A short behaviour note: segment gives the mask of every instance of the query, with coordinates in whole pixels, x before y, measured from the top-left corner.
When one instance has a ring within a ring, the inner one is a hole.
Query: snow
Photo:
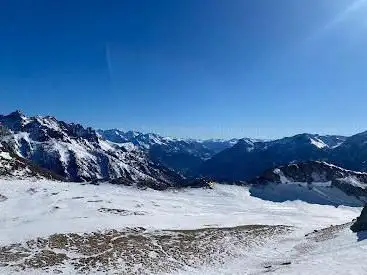
[[[339,170],[347,172],[351,172],[355,174],[364,175],[366,174],[366,172],[362,172],[350,170],[343,168],[340,167],[323,161],[315,161],[318,162],[323,163],[323,164],[333,168],[335,168]]]
[[[225,274],[241,275],[244,274],[264,274],[262,273],[297,275],[306,274],[338,274],[342,275],[349,274],[366,274],[367,264],[365,260],[367,249],[367,232],[357,235],[347,228],[336,234],[335,238],[320,242],[313,242],[306,240],[304,236],[298,233],[293,234],[286,239],[266,246],[255,253],[250,253],[245,257],[238,258],[226,261],[225,264],[213,267],[213,266],[206,265],[199,269],[182,272],[176,274],[183,275],[189,274],[193,275],[206,274],[204,275]],[[284,263],[290,263],[285,266]]]
[[[344,141],[340,141],[342,142],[339,142],[335,145],[330,148],[333,149],[337,148],[344,143]]]
[[[116,149],[113,147],[113,143],[101,139],[100,141],[99,139],[99,143],[101,147],[103,150],[108,152],[109,151],[113,151]]]
[[[135,151],[139,150],[138,147],[131,142],[128,142],[124,143],[112,143],[119,147],[122,147],[129,152]]]
[[[250,188],[251,195],[261,198],[265,200],[270,200],[276,202],[296,201],[299,200],[313,204],[330,205],[338,206],[342,205],[349,206],[362,206],[367,202],[367,198],[361,196],[358,198],[348,195],[338,188],[332,186],[331,182],[315,182],[311,183],[299,182],[284,182],[284,180],[279,184],[270,184],[258,186],[254,186]]]
[[[214,190],[204,189],[189,189],[178,191],[168,191],[138,190],[132,187],[127,187],[104,184],[98,186],[75,183],[65,183],[46,181],[12,181],[0,180],[0,193],[9,199],[0,203],[0,244],[11,243],[56,233],[75,232],[89,232],[97,230],[138,226],[154,229],[191,229],[200,228],[210,225],[215,227],[254,224],[281,224],[298,226],[309,230],[337,223],[349,221],[360,214],[360,208],[346,207],[342,206],[338,208],[332,206],[311,204],[299,201],[289,201],[281,203],[266,201],[251,196],[248,187],[216,185]],[[97,211],[101,207],[146,212],[144,216],[132,216],[116,217]]]
[[[311,144],[312,144],[318,148],[321,149],[329,146],[326,145],[328,144],[326,144],[321,140],[320,139],[315,137],[316,138],[310,138]]]
[[[355,177],[352,176],[348,177],[341,179],[341,181],[347,184],[357,187],[364,189],[366,189],[367,185],[366,184],[359,181],[356,177]]]
[[[367,241],[359,239],[358,234],[353,233],[349,230],[343,230],[335,239],[327,240],[324,244],[317,247],[311,252],[294,259],[293,263],[291,267],[279,269],[275,274],[366,274],[367,268],[367,264],[365,260],[367,249]],[[362,235],[366,235],[363,232]]]
[[[288,183],[289,181],[282,171],[278,168],[276,168],[275,170],[274,168],[274,173],[278,175],[279,175],[281,183]]]
[[[47,117],[36,116],[38,117],[35,117],[36,121],[41,125],[58,132],[62,131],[61,130],[57,120],[54,118],[49,116]]]
[[[17,180],[0,180],[0,194],[8,199],[0,202],[0,245],[6,245],[40,237],[45,237],[51,234],[72,232],[79,233],[107,229],[119,229],[142,226],[149,230],[162,229],[193,229],[209,227],[221,227],[258,224],[295,226],[295,230],[282,238],[270,240],[265,246],[243,252],[247,257],[235,258],[228,258],[219,265],[205,264],[198,268],[181,271],[177,274],[259,274],[267,271],[263,266],[272,266],[270,271],[276,274],[365,274],[367,264],[364,259],[367,251],[367,242],[347,229],[336,234],[336,237],[319,243],[312,243],[305,239],[305,234],[329,226],[348,222],[360,215],[361,207],[334,206],[308,203],[299,200],[280,202],[268,201],[252,196],[249,187],[239,186],[215,185],[213,189],[191,189],[162,191],[146,190],[139,190],[135,188],[107,184],[95,185],[47,181]],[[130,211],[137,211],[146,214],[139,216],[121,216],[97,211],[101,208],[120,209]],[[295,183],[276,184],[280,194],[284,194],[282,187],[308,189]],[[312,189],[323,190],[336,190],[327,186],[327,183],[314,183]],[[284,267],[280,264],[288,261],[293,264]],[[336,199],[338,194],[330,194]],[[70,274],[75,273],[70,269]]]
[[[12,160],[11,156],[10,155],[8,152],[0,152],[0,158],[8,160]]]
[[[50,148],[51,146],[51,150],[55,150],[59,155],[60,156],[60,160],[63,164],[65,168],[67,167],[69,160],[69,154],[67,146],[65,146],[65,144],[61,142],[58,142],[54,140],[52,140],[51,143]]]

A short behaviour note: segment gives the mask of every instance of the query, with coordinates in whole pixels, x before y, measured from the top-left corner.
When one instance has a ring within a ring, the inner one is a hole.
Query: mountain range
[[[248,138],[223,140],[219,139],[204,140],[171,138],[152,133],[142,133],[134,131],[125,132],[117,129],[107,130],[97,130],[74,123],[67,123],[50,116],[42,116],[28,117],[21,112],[17,111],[7,115],[0,115],[0,133],[2,148],[2,156],[12,155],[25,163],[31,163],[69,181],[89,181],[105,179],[121,182],[131,185],[137,182],[153,183],[158,186],[174,186],[178,184],[186,185],[189,180],[200,178],[205,178],[218,181],[248,181],[260,175],[266,170],[289,164],[310,161],[324,161],[347,169],[359,171],[367,171],[367,131],[350,137],[332,135],[302,134],[275,140],[261,140]],[[2,157],[3,163],[7,159]]]
[[[97,130],[100,136],[109,141],[118,144],[130,144],[135,146],[147,153],[151,159],[163,165],[171,168],[183,175],[189,177],[195,176],[195,174],[202,164],[218,153],[226,149],[230,148],[238,142],[238,139],[223,140],[219,139],[200,140],[192,139],[181,139],[165,137],[151,133],[146,134],[141,132],[131,131],[124,132],[117,129],[113,129],[111,130]]]
[[[359,171],[367,171],[367,132],[363,132],[349,137],[328,135],[324,136],[313,134],[301,134],[276,140],[268,141],[250,142],[247,140],[240,140],[237,144],[230,148],[226,149],[214,156],[203,164],[198,172],[201,175],[212,178],[230,181],[237,180],[248,180],[257,176],[267,169],[274,168],[283,165],[314,160],[324,161],[347,169]]]

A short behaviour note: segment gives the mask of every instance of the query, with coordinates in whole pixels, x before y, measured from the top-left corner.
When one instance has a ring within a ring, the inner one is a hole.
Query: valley
[[[189,189],[160,191],[148,190],[137,190],[133,187],[118,186],[105,183],[97,186],[88,184],[25,180],[17,181],[2,181],[0,183],[0,193],[5,199],[0,202],[1,211],[0,218],[0,273],[40,274],[85,272],[99,274],[106,272],[110,274],[219,274],[230,272],[234,274],[255,274],[264,272],[268,269],[280,272],[291,270],[296,262],[301,265],[306,257],[311,257],[316,249],[323,249],[323,242],[333,242],[328,239],[341,238],[345,235],[352,239],[357,234],[347,231],[348,225],[333,231],[333,237],[327,235],[322,243],[314,240],[320,233],[314,237],[316,230],[350,222],[359,215],[362,207],[334,206],[311,204],[300,201],[278,203],[264,200],[252,196],[248,187],[239,186],[217,185],[212,189]],[[284,265],[291,260],[292,266]],[[292,248],[290,252],[281,251]],[[360,245],[367,245],[363,240]],[[312,234],[305,238],[308,233]]]
[[[97,130],[77,124],[60,121],[53,117],[28,117],[18,111],[0,117],[0,274],[158,274],[296,274],[323,271],[344,274],[354,265],[359,265],[356,274],[361,274],[367,266],[361,263],[366,246],[365,231],[353,233],[350,229],[367,201],[367,175],[364,171],[364,133],[349,137],[303,134],[278,140],[265,141],[256,139],[202,140],[170,138],[131,131],[109,130]]]

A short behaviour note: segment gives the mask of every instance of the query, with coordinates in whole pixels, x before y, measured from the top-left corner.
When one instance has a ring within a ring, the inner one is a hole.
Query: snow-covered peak
[[[76,123],[67,123],[50,116],[42,117],[43,116],[27,117],[17,112],[6,116],[0,116],[0,124],[11,131],[3,138],[12,149],[17,157],[29,159],[41,167],[51,170],[57,174],[70,180],[79,181],[99,179],[105,178],[110,179],[118,178],[125,179],[129,182],[135,182],[144,181],[169,183],[174,176],[172,171],[158,165],[151,160],[147,154],[131,143],[127,142],[121,143],[115,143],[106,140],[93,129]],[[155,139],[155,136],[148,136],[148,140]],[[134,136],[137,133],[129,133]]]

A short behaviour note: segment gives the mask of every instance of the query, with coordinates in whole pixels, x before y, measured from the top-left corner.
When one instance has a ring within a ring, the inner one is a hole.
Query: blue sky
[[[5,114],[19,108],[29,115],[53,115],[62,120],[73,121],[99,128],[118,128],[157,132],[165,135],[202,138],[221,137],[249,137],[272,138],[307,132],[342,134],[348,135],[367,129],[366,109],[367,95],[367,0],[228,0],[165,0],[57,1],[2,0],[0,11],[0,111]]]

